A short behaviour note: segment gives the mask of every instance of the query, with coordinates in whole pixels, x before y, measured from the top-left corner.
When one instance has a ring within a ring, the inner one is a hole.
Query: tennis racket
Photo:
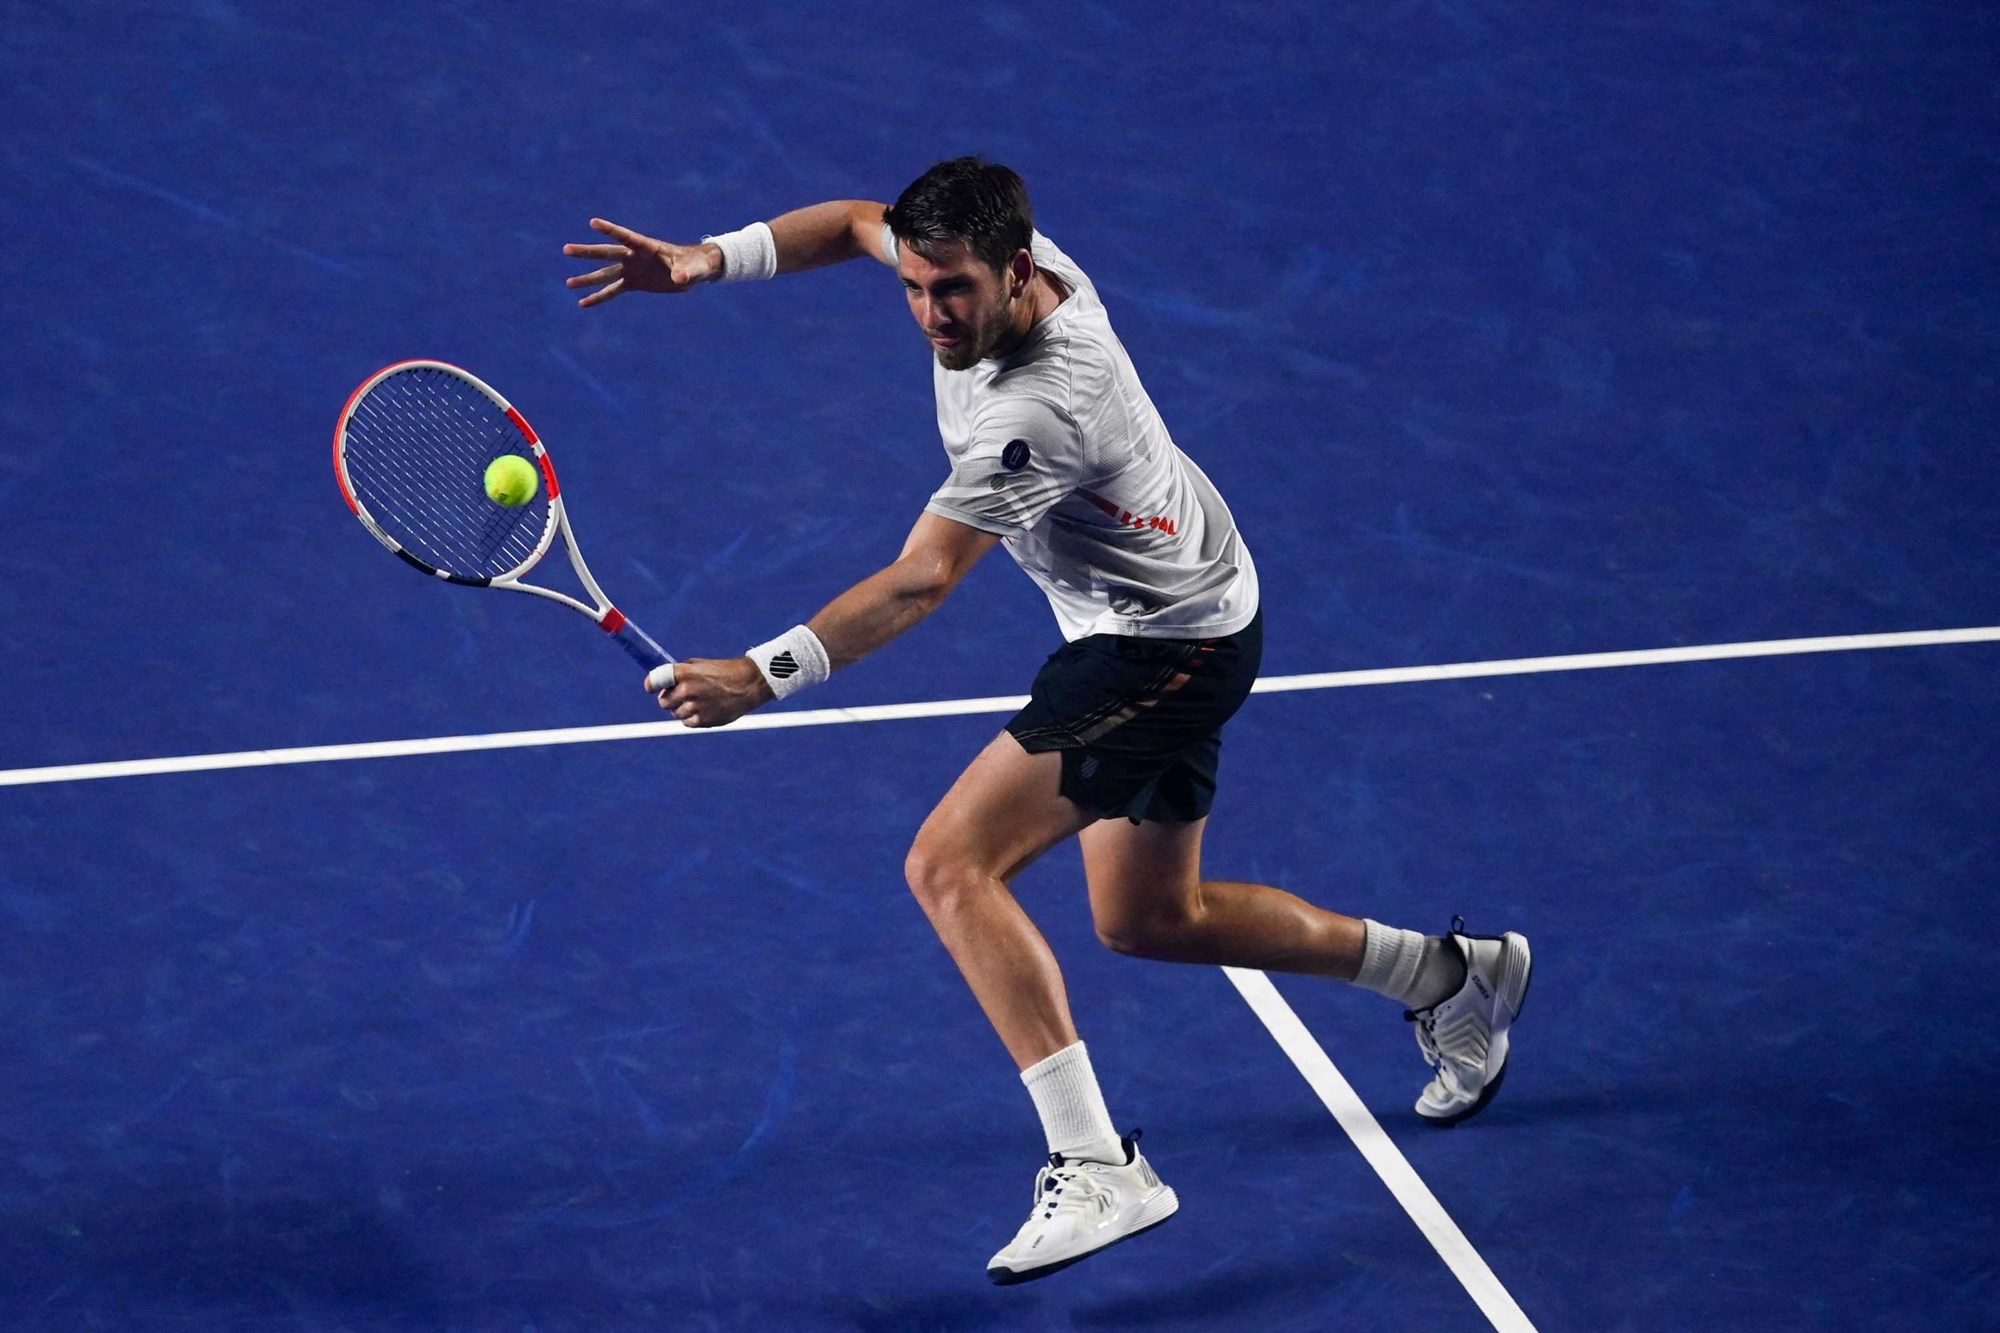
[[[452,583],[512,590],[550,599],[587,616],[650,672],[676,660],[610,603],[579,553],[547,449],[521,414],[492,388],[460,367],[437,361],[409,359],[377,371],[354,391],[340,414],[332,445],[340,490],[355,515],[381,543],[417,570]],[[489,463],[504,454],[522,455],[538,469],[541,483],[531,501],[513,508],[488,497],[483,479]],[[522,581],[548,553],[559,535],[591,605],[558,590]]]

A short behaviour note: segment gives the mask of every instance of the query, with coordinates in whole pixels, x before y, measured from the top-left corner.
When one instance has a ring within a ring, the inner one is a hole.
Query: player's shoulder
[[[1081,400],[1116,377],[1115,341],[1099,313],[1085,308],[1078,296],[1072,296],[1036,327],[1030,343],[1005,362],[986,389],[996,399],[1039,402],[1068,415],[1081,411]]]
[[[1058,276],[1073,289],[1094,290],[1094,285],[1076,262],[1052,240],[1040,231],[1031,232],[1030,253],[1037,266]]]
[[[1067,384],[1038,365],[1025,365],[997,375],[973,411],[973,432],[976,436],[1002,439],[1027,438],[1052,447],[1075,440],[1078,426],[1070,410]]]

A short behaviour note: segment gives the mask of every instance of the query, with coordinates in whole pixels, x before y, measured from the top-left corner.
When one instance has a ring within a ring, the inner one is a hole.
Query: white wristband
[[[726,282],[769,279],[777,274],[777,253],[774,236],[767,223],[759,221],[737,231],[702,238],[704,242],[713,242],[722,250],[723,268],[719,281]]]
[[[783,699],[805,687],[823,682],[830,677],[831,664],[824,645],[808,626],[800,625],[771,640],[749,649],[746,654],[759,668],[777,699]]]

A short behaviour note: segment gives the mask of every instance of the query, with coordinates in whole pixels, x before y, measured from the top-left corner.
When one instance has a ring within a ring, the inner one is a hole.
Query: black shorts
[[[1125,817],[1133,821],[1192,822],[1208,815],[1215,791],[1222,728],[1248,695],[1262,661],[1261,610],[1248,627],[1230,636],[1194,641],[1095,634],[1065,645],[1049,657],[1034,681],[1030,701],[1006,726],[1028,753],[1062,752],[1061,794],[1098,819]]]

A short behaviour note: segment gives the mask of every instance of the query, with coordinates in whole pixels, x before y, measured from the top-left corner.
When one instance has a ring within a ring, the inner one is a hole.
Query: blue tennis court
[[[2000,877],[2000,480],[1989,455],[2000,420],[2000,11],[1946,3],[1289,6],[780,7],[241,5],[3,7],[6,390],[0,394],[0,833],[0,1328],[29,1330],[1984,1329],[1995,1327],[2000,1179],[1983,1100],[2000,1075],[1991,895]],[[1504,1094],[1460,1129],[1432,1131],[1410,1109],[1428,1074],[1394,1005],[1331,981],[1268,979],[1378,1129],[1367,1156],[1231,974],[1113,957],[1095,939],[1073,844],[1015,886],[1057,953],[1110,1106],[1183,1199],[1173,1224],[1039,1284],[996,1290],[982,1266],[1019,1224],[1043,1142],[1016,1072],[901,879],[909,839],[1059,638],[1041,594],[998,555],[906,639],[770,714],[833,709],[803,725],[606,734],[660,718],[629,660],[563,610],[413,576],[360,529],[333,484],[328,435],[353,386],[403,356],[463,363],[514,400],[550,445],[581,546],[610,595],[676,654],[729,656],[797,621],[891,558],[943,472],[926,353],[892,276],[873,264],[578,311],[561,248],[598,215],[684,241],[827,198],[890,198],[932,161],[968,151],[1022,171],[1042,229],[1090,273],[1173,435],[1228,497],[1263,579],[1266,685],[1230,726],[1205,862],[1358,917],[1529,934],[1539,963]],[[1378,1164],[1386,1146],[1459,1235],[1455,1250]],[[1529,660],[1440,678],[1354,672]],[[383,742],[549,733],[402,753]]]

